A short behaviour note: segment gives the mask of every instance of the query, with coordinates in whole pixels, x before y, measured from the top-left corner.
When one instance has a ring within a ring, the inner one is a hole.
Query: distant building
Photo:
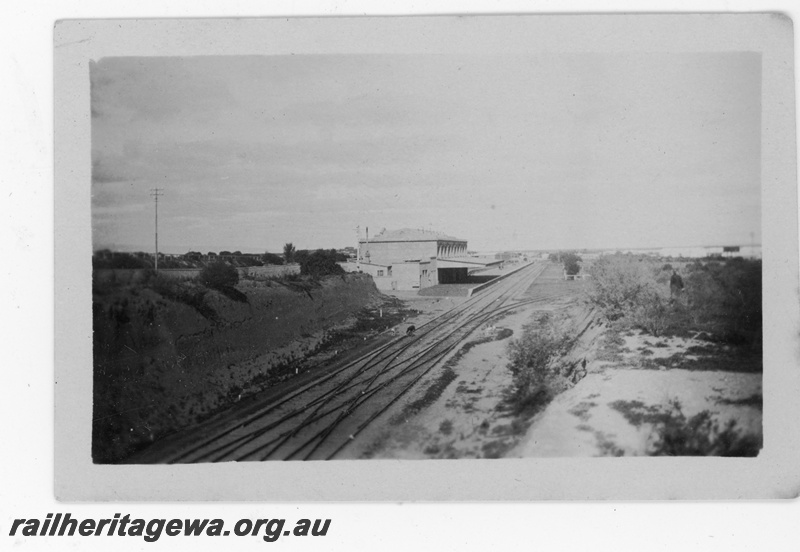
[[[501,260],[481,258],[468,254],[467,241],[437,232],[414,229],[403,229],[392,231],[383,231],[372,237],[360,237],[356,263],[362,271],[371,275],[379,289],[392,290],[414,290],[440,284],[468,282],[469,272],[500,264]]]

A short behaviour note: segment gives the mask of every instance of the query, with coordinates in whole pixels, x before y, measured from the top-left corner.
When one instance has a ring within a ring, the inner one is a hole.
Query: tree
[[[199,276],[200,281],[208,287],[220,290],[232,287],[238,283],[239,279],[239,273],[234,267],[224,262],[218,261],[210,264],[203,268]]]
[[[301,275],[308,275],[314,278],[318,278],[329,275],[336,275],[344,273],[344,269],[337,263],[335,251],[332,253],[321,249],[303,257],[300,261]]]
[[[294,245],[290,242],[284,245],[283,249],[284,259],[287,264],[291,263],[295,260],[295,256],[296,250]]]
[[[330,256],[337,262],[346,262],[348,259],[347,255],[338,251],[334,248],[333,248],[329,250],[329,252]]]
[[[564,266],[567,275],[577,275],[580,271],[580,267],[581,257],[574,253],[570,253],[563,254],[562,259]]]
[[[308,250],[302,249],[303,250],[298,250],[293,253],[292,257],[294,263],[301,264],[310,256],[312,252]]]

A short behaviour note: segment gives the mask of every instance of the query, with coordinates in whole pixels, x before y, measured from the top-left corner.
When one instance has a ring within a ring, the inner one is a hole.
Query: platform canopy
[[[458,257],[442,259],[437,259],[437,268],[460,268],[464,267],[469,268],[480,268],[494,266],[501,264],[502,260],[489,257],[473,257],[466,256],[462,257]]]

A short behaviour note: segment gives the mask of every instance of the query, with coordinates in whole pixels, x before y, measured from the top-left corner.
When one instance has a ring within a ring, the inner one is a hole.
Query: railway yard
[[[558,267],[543,263],[526,265],[471,298],[435,315],[422,313],[420,321],[412,320],[399,330],[414,324],[414,333],[396,332],[396,336],[348,362],[317,371],[310,382],[298,378],[215,416],[198,426],[163,439],[129,460],[135,462],[209,462],[235,460],[269,460],[355,458],[374,455],[374,448],[391,423],[409,409],[418,410],[424,397],[435,398],[443,379],[453,379],[450,385],[459,386],[455,378],[443,378],[443,370],[459,372],[451,360],[467,342],[495,331],[503,317],[527,315],[533,310],[552,307],[576,295],[577,282],[559,282]]]
[[[658,431],[680,414],[682,423],[704,423],[709,432],[725,427],[726,438],[748,454],[759,447],[761,427],[761,371],[749,365],[723,366],[725,350],[690,336],[655,339],[638,331],[612,334],[596,311],[584,302],[584,280],[565,281],[561,267],[555,263],[537,262],[517,267],[470,297],[407,297],[405,304],[413,316],[382,332],[363,337],[358,344],[293,377],[255,393],[204,420],[161,438],[124,460],[128,463],[180,463],[285,460],[484,458],[539,456],[611,456],[652,454]],[[545,312],[568,321],[576,337],[561,361],[568,369],[568,385],[552,401],[525,413],[513,407],[509,399],[514,384],[509,366],[509,343]],[[714,353],[698,361],[697,350]]]

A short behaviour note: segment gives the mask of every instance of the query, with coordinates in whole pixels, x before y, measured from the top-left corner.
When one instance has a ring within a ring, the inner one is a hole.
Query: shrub
[[[208,287],[220,290],[231,287],[237,284],[239,280],[239,273],[234,267],[220,261],[218,261],[208,265],[200,271],[199,278],[200,282]]]
[[[284,257],[271,253],[267,252],[262,255],[262,260],[264,264],[279,265],[284,265]]]
[[[693,265],[687,280],[686,290],[689,309],[694,323],[721,334],[726,340],[737,342],[747,341],[754,343],[759,341],[762,329],[762,283],[761,262],[756,260],[733,259],[724,264],[713,262],[705,264],[697,263]]]
[[[655,336],[660,336],[672,326],[678,316],[682,314],[681,302],[671,300],[669,294],[669,274],[655,263],[622,255],[614,255],[601,258],[593,265],[591,273],[591,286],[587,292],[589,301],[600,309],[608,320],[621,320],[642,329]]]
[[[519,412],[545,405],[556,395],[569,386],[566,371],[568,367],[562,360],[573,344],[574,340],[572,333],[561,328],[549,314],[544,314],[533,324],[526,325],[520,338],[509,342],[508,349],[510,362],[508,366],[512,374],[513,386],[510,401],[515,410]]]
[[[92,265],[94,269],[144,269],[152,267],[151,263],[141,258],[128,253],[115,252],[113,253],[107,250],[96,252],[92,259]]]
[[[335,250],[328,251],[320,249],[306,256],[301,256],[300,265],[301,274],[316,278],[320,278],[329,275],[339,275],[345,273],[344,269],[338,264]]]
[[[163,297],[185,304],[193,308],[204,317],[214,321],[218,320],[218,315],[214,309],[205,303],[206,289],[191,281],[180,281],[161,275],[152,275],[149,279],[146,284],[151,289]]]
[[[671,403],[671,409],[658,416],[654,441],[649,452],[652,456],[711,456],[734,457],[752,457],[757,456],[762,446],[762,439],[758,436],[739,431],[735,420],[729,420],[722,429],[709,411],[705,410],[690,418],[686,417],[681,408],[680,402],[676,400]]]
[[[600,309],[609,321],[619,320],[635,325],[656,336],[660,335],[671,328],[691,329],[709,332],[732,344],[749,344],[759,347],[762,330],[762,285],[761,262],[757,260],[732,259],[724,262],[714,261],[704,263],[696,261],[686,266],[683,293],[673,299],[669,294],[670,275],[666,265],[625,255],[613,255],[600,258],[591,268],[591,285],[587,291],[588,301]]]
[[[616,320],[632,313],[635,309],[643,304],[647,297],[654,294],[654,285],[655,281],[647,265],[631,257],[622,255],[613,255],[600,258],[591,268],[591,285],[587,292],[590,302],[602,310],[607,319]]]
[[[638,296],[638,304],[635,305],[630,315],[631,322],[635,325],[643,329],[652,335],[657,337],[661,335],[669,328],[672,318],[671,314],[673,310],[670,306],[666,293],[655,286],[649,285]]]

